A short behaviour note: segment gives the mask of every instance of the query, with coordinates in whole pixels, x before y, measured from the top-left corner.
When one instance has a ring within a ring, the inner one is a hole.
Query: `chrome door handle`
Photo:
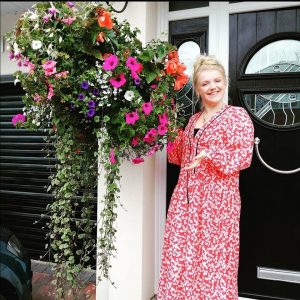
[[[256,153],[259,159],[263,165],[272,171],[281,174],[292,174],[300,171],[300,168],[295,169],[291,170],[279,170],[274,168],[270,166],[264,161],[259,152],[258,145],[260,142],[260,140],[257,136],[254,141]]]

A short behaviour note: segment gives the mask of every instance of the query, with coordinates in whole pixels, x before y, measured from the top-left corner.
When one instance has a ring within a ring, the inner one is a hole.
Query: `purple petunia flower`
[[[82,88],[87,90],[89,87],[89,83],[86,81],[82,81],[81,85],[81,89]]]
[[[85,95],[81,93],[78,95],[78,99],[82,101],[83,99],[84,101]]]
[[[95,108],[95,101],[91,100],[88,102],[88,106],[90,109]]]
[[[134,80],[135,84],[136,85],[140,85],[141,81],[141,79],[139,78]]]
[[[89,118],[91,118],[95,115],[96,111],[96,110],[92,108],[90,109],[89,110],[86,114]]]
[[[49,8],[48,11],[49,14],[54,15],[56,14],[57,10],[54,8]]]
[[[69,2],[68,0],[67,5],[70,9],[71,8],[74,7],[74,3],[73,2]]]
[[[70,110],[73,111],[75,110],[75,107],[74,103],[71,102],[70,105]]]
[[[99,90],[96,88],[95,88],[92,90],[92,94],[96,96],[99,95]]]

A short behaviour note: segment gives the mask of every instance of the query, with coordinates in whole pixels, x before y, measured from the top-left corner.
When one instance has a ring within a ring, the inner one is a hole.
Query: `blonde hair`
[[[204,55],[200,55],[196,61],[193,66],[194,67],[193,76],[193,84],[195,92],[198,97],[197,89],[196,89],[198,78],[198,74],[202,72],[202,71],[211,70],[218,70],[224,78],[224,79],[227,85],[228,82],[224,67],[217,59],[214,55],[210,55],[202,54]]]

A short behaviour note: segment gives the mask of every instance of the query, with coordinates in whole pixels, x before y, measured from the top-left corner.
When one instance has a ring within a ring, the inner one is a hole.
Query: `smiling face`
[[[223,99],[226,87],[226,80],[223,75],[219,70],[215,69],[207,69],[209,70],[204,70],[198,73],[197,78],[196,90],[198,95],[201,97],[202,104],[205,106],[214,107],[221,103]]]

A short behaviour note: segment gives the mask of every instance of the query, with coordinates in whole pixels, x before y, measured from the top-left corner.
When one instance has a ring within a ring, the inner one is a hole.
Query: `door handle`
[[[260,140],[257,136],[254,140],[256,153],[259,159],[263,165],[272,171],[281,174],[292,174],[300,171],[300,168],[295,169],[291,170],[279,170],[272,167],[265,162],[261,156],[259,152],[258,144],[260,143]]]

